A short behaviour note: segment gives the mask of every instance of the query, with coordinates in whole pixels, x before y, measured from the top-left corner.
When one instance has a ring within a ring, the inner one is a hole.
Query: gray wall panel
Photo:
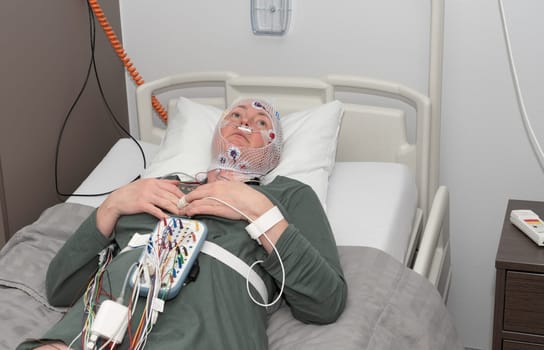
[[[54,179],[55,147],[62,123],[84,80],[90,60],[90,36],[87,5],[85,1],[26,1],[6,0],[0,6],[2,25],[0,36],[3,87],[0,96],[0,155],[2,162],[3,193],[0,197],[5,206],[5,224],[10,236],[21,227],[34,221],[45,208],[65,199],[56,195]],[[61,192],[72,192],[112,145],[122,134],[113,123],[99,94],[96,80],[93,73],[88,85],[68,122],[61,145],[59,157],[59,181]],[[113,110],[123,125],[128,126],[124,69],[99,26],[96,31],[96,60],[104,91]],[[103,2],[102,6],[116,32],[120,35],[118,2]]]

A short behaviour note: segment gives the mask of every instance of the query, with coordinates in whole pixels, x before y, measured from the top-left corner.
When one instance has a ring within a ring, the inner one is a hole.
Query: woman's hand
[[[203,215],[212,215],[237,220],[247,220],[246,216],[253,221],[271,209],[274,205],[265,195],[245,184],[237,181],[217,181],[202,185],[185,196],[187,205],[179,210],[178,214],[186,216]],[[267,236],[270,241],[261,237],[260,240],[268,254],[272,251],[272,247],[277,241],[288,225],[287,220],[283,219],[266,232]],[[235,210],[219,201],[227,203],[238,210]],[[245,215],[241,215],[238,211],[242,212]]]
[[[220,201],[227,203],[241,212],[253,220],[261,215],[269,209],[273,207],[273,203],[264,195],[244,183],[236,181],[217,181],[206,184],[200,186],[185,196],[185,200],[188,204],[180,209],[178,214],[186,216],[203,215],[212,215],[235,220],[248,220],[237,211],[222,203]]]
[[[177,203],[179,199],[183,194],[178,187],[179,181],[162,179],[148,178],[138,180],[124,186],[110,194],[98,209],[96,216],[97,228],[104,236],[109,237],[113,231],[116,223],[120,216],[141,213],[147,213],[156,217],[161,220],[166,216],[163,210],[176,214],[178,212]]]

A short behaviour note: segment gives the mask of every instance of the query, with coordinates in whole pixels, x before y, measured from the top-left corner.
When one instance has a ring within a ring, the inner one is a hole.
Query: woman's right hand
[[[99,207],[96,214],[96,222],[98,230],[106,237],[110,237],[117,222],[120,216],[141,213],[147,213],[156,217],[162,220],[166,215],[163,210],[173,213],[178,211],[177,205],[179,198],[185,196],[178,187],[180,181],[163,179],[148,178],[135,181],[126,185],[111,193]]]

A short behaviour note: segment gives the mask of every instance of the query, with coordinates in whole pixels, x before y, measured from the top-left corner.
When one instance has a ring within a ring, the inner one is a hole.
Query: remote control
[[[544,246],[544,223],[537,214],[530,210],[512,210],[510,216],[510,220],[512,224],[513,224],[526,234],[529,237],[539,246]]]
[[[158,222],[154,230],[149,236],[147,243],[129,280],[132,288],[137,285],[141,296],[147,296],[158,274],[160,280],[160,290],[157,297],[166,300],[172,299],[179,293],[187,278],[205,240],[207,232],[206,226],[201,221],[178,217],[171,217]]]

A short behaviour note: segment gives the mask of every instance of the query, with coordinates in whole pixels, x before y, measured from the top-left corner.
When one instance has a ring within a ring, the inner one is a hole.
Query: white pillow
[[[283,148],[279,166],[264,177],[263,182],[268,184],[278,175],[291,177],[309,185],[313,188],[324,207],[325,205],[329,177],[334,166],[338,134],[343,112],[343,107],[340,101],[334,101],[306,110],[285,115],[280,117],[283,133]],[[176,172],[183,172],[191,175],[206,171],[211,161],[211,141],[215,127],[221,116],[223,111],[217,108],[197,103],[182,97],[177,101],[175,110],[169,113],[167,130],[158,152],[144,172],[143,177],[157,177]]]
[[[143,177],[161,177],[176,172],[183,172],[193,176],[197,173],[207,171],[211,160],[211,142],[214,131],[223,111],[213,106],[199,104],[181,96],[175,105],[175,109],[169,112],[167,128],[158,152],[151,161],[149,166],[144,170]]]
[[[297,112],[281,117],[281,122],[283,133],[283,147],[279,165],[264,177],[264,183],[269,183],[278,175],[291,177],[309,185],[314,189],[322,204],[325,208],[329,177],[334,167],[338,134],[343,114],[343,105],[337,100],[308,110]]]

